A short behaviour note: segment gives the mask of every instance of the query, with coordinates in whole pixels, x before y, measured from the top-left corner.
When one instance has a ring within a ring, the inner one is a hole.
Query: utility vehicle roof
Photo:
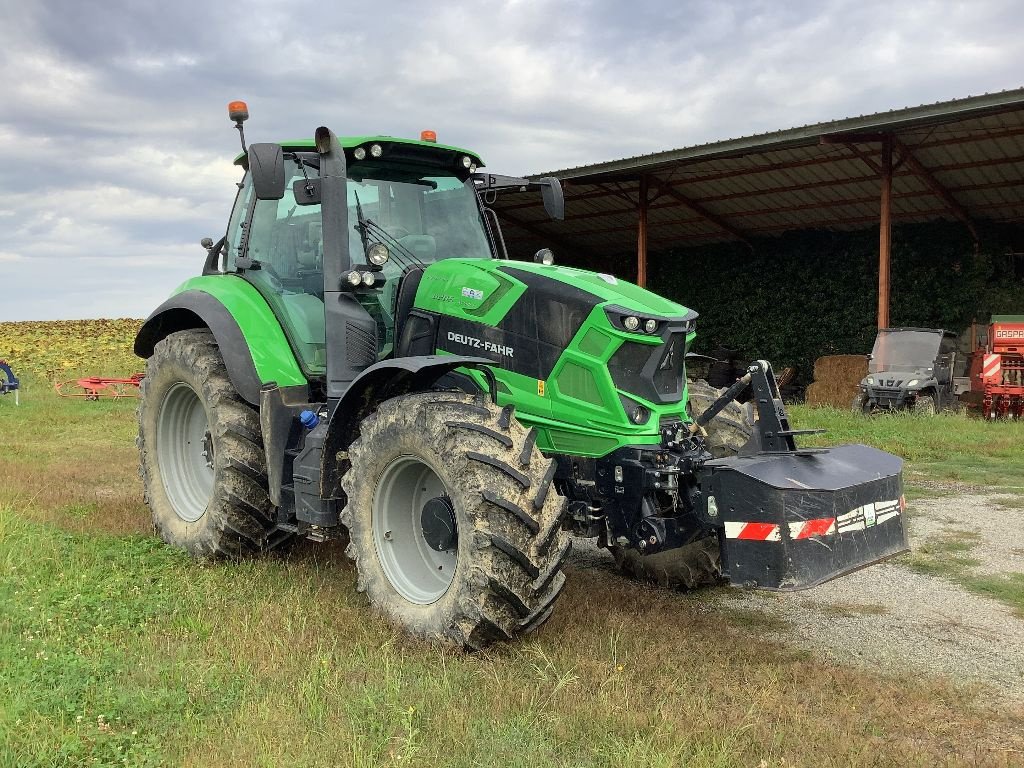
[[[469,155],[478,167],[484,167],[482,159],[474,152],[458,147],[420,140],[386,136],[338,136],[339,143],[346,149],[353,149],[359,146],[377,143],[382,145],[387,144],[400,144],[418,146],[428,150],[441,150],[444,154]],[[296,139],[280,142],[284,151],[315,151],[315,145],[313,139]],[[247,169],[247,153],[239,153],[234,160],[234,164]]]
[[[878,333],[889,332],[916,332],[940,334],[951,337],[957,336],[954,332],[942,329],[910,327],[895,327],[893,328],[888,328],[880,329]]]

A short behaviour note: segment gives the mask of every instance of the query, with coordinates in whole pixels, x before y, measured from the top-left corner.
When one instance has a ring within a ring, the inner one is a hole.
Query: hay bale
[[[844,409],[848,408],[857,392],[859,383],[867,374],[867,361],[864,355],[832,355],[818,358],[814,364],[814,382],[807,387],[805,403],[814,406],[831,406]]]

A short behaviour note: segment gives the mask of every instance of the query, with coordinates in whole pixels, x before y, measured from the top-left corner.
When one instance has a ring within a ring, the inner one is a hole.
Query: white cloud
[[[422,128],[436,129],[441,141],[476,149],[495,171],[528,174],[1022,85],[1018,63],[1024,58],[1024,19],[1010,0],[957,4],[936,1],[897,5],[879,0],[826,0],[798,3],[744,0],[711,4],[606,0],[511,0],[486,4],[455,0],[430,7],[407,1],[380,2],[356,16],[343,5],[265,0],[225,5],[188,0],[172,4],[114,3],[101,8],[74,0],[0,1],[0,199],[0,311],[8,318],[144,314],[203,261],[198,238],[223,232],[239,172],[231,163],[239,144],[223,107],[236,97],[249,100],[252,117],[245,129],[250,142],[307,136],[321,123],[347,134],[417,135]]]

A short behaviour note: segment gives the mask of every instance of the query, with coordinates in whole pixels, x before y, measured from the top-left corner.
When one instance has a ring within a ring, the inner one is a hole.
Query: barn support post
[[[637,252],[637,286],[646,287],[647,279],[647,240],[648,192],[649,180],[647,175],[640,175],[639,190]]]
[[[890,287],[891,216],[893,160],[893,136],[887,133],[882,138],[880,209],[879,256],[878,306],[877,323],[879,329],[889,327]]]

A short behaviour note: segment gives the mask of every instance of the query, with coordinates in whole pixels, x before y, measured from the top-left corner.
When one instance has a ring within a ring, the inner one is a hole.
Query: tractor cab
[[[357,275],[360,282],[351,293],[376,322],[377,360],[394,354],[396,300],[401,279],[407,271],[450,257],[491,258],[492,251],[470,173],[480,160],[458,150],[409,144],[392,138],[344,139],[343,145],[351,144],[352,162],[348,165],[344,217],[347,221],[344,246],[335,250],[333,270]],[[229,224],[223,256],[223,271],[239,274],[255,286],[275,311],[307,374],[322,377],[327,368],[324,317],[325,265],[322,200],[317,192],[320,179],[320,157],[306,141],[282,145],[284,189],[279,199],[253,199],[253,173],[244,176]],[[242,156],[237,162],[248,168],[249,156]],[[346,268],[365,264],[365,272]]]
[[[906,328],[888,328],[878,331],[872,352],[868,357],[868,376],[860,383],[861,391],[854,403],[854,410],[861,411],[911,409],[932,413],[951,406],[954,401],[953,379],[962,364],[957,355],[955,334],[941,329]]]

